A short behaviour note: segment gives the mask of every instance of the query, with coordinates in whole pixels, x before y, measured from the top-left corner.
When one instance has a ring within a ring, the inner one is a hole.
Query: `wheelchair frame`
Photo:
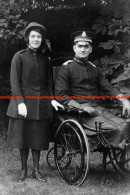
[[[82,185],[87,177],[89,171],[90,159],[90,149],[89,145],[88,136],[84,131],[84,127],[82,123],[82,111],[80,110],[76,111],[78,115],[78,121],[72,118],[65,120],[62,118],[58,119],[54,117],[54,121],[52,122],[52,126],[51,130],[54,128],[55,132],[51,141],[54,142],[54,146],[51,147],[48,151],[46,158],[48,165],[53,169],[58,169],[62,179],[71,185],[80,186]],[[95,124],[95,129],[97,134],[98,142],[97,149],[94,150],[94,152],[99,152],[103,154],[102,163],[104,170],[108,164],[112,164],[116,172],[118,167],[123,171],[130,174],[130,149],[126,147],[124,150],[119,149],[112,146],[105,138],[102,131],[101,124],[102,126],[102,121]],[[53,74],[54,84],[59,70],[59,66],[64,62],[73,58],[74,57],[62,57],[64,58],[53,59]],[[76,110],[66,108],[66,110],[62,110],[57,112],[63,112],[70,113]],[[59,60],[59,63],[56,61]],[[119,109],[119,106],[116,107]],[[110,107],[111,109],[111,104]],[[86,126],[85,129],[86,131]]]
[[[88,137],[84,130],[82,123],[82,111],[78,110],[78,121],[74,119],[66,119],[68,120],[61,119],[58,123],[56,130],[55,136],[53,142],[54,142],[54,146],[50,148],[47,154],[46,159],[49,166],[54,169],[58,169],[59,172],[63,180],[67,182],[68,184],[72,185],[79,186],[83,184],[88,174],[90,161],[90,151]],[[98,142],[97,149],[94,150],[94,152],[99,152],[103,154],[102,162],[104,170],[108,164],[112,164],[112,165],[116,171],[118,166],[123,172],[130,173],[130,149],[128,148],[126,143],[126,147],[124,150],[117,148],[113,147],[106,139],[103,134],[101,126],[103,122],[98,122],[100,123],[95,123],[95,129],[97,134]],[[70,109],[64,111],[64,110],[59,113],[66,112],[74,112]],[[107,162],[107,157],[109,157],[109,159]]]

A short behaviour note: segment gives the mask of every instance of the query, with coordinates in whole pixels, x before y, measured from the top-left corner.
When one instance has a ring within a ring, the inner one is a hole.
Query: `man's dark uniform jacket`
[[[95,65],[88,61],[84,63],[74,58],[74,59],[71,64],[66,65],[62,65],[57,77],[55,86],[55,90],[56,96],[64,96],[64,98],[59,101],[65,105],[67,105],[71,99],[67,98],[67,96],[80,96],[78,97],[87,96],[85,97],[91,96],[95,97],[99,96],[99,91],[103,91],[106,96],[117,96],[120,92],[117,90],[108,82]],[[93,99],[85,98],[81,98],[79,99],[74,99],[80,103],[90,102],[92,105]]]
[[[98,113],[99,114],[95,117],[91,118],[83,118],[82,121],[84,125],[84,126],[93,128],[93,130],[95,130],[95,122],[99,122],[102,121],[102,129],[106,132],[105,136],[109,142],[116,146],[129,136],[129,130],[128,126],[129,124],[123,119],[118,116],[116,116],[111,112],[107,109],[102,106],[102,100],[101,98],[100,103],[98,99],[91,99],[85,98],[73,99],[66,97],[69,96],[79,97],[86,96],[100,96],[99,91],[103,91],[103,93],[107,96],[116,96],[120,94],[120,92],[113,87],[105,78],[103,75],[95,65],[90,62],[83,62],[79,60],[75,57],[74,59],[70,64],[66,65],[62,65],[58,73],[57,78],[55,84],[55,95],[58,96],[63,96],[64,98],[60,98],[59,100],[63,105],[67,106],[78,107],[74,105],[77,101],[80,105],[85,103],[85,105],[94,106],[94,107]],[[96,131],[90,131],[87,128],[87,135],[91,136],[95,136],[96,135]],[[95,147],[97,141],[95,137],[95,142],[92,138],[91,143],[93,142]]]

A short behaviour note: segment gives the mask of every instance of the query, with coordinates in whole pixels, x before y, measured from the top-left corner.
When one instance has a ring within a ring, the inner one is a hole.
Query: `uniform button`
[[[40,89],[40,87],[38,87],[36,88]]]

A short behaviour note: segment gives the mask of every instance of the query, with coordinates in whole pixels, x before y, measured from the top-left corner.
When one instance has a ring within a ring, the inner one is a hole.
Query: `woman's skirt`
[[[50,128],[50,121],[49,119],[37,120],[31,120],[21,119],[11,118],[10,116],[9,121],[8,132],[7,143],[7,147],[16,148],[29,148],[39,150],[47,150],[49,146]]]

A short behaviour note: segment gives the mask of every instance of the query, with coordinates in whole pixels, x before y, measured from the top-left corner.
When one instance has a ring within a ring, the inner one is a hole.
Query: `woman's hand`
[[[64,109],[64,106],[59,103],[55,100],[52,100],[51,103],[53,107],[54,107],[57,112],[59,106],[61,108]]]
[[[18,114],[26,118],[27,116],[27,108],[25,104],[26,103],[20,103],[18,106]]]

